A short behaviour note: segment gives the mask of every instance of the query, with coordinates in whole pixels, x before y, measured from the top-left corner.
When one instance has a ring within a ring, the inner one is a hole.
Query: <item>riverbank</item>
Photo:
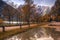
[[[0,32],[0,40],[3,40],[4,38],[12,36],[18,33],[26,31],[28,28],[23,28],[25,29],[16,28],[18,29],[9,30],[11,31]]]
[[[32,28],[35,28],[39,26],[37,24],[33,24],[35,25],[30,25],[30,28],[29,26],[28,28],[29,25],[26,26],[26,27],[22,27],[22,29],[19,28],[7,31],[3,32],[0,32],[0,40],[5,40],[3,39],[11,36],[12,36],[21,32],[24,32]],[[39,25],[40,27],[40,25],[44,25],[46,23],[43,23]]]

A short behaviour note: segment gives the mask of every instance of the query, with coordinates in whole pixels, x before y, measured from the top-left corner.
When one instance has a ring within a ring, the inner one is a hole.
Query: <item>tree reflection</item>
[[[21,40],[36,40],[36,38],[45,37],[47,36],[47,34],[44,28],[36,28],[32,29],[26,32],[22,33],[17,36],[19,38],[21,38]]]

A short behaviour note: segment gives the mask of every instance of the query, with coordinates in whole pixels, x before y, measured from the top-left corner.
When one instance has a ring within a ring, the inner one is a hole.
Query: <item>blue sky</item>
[[[53,6],[56,0],[34,0],[34,4],[38,5],[47,6]],[[13,3],[18,5],[16,6],[22,5],[20,4],[24,4],[24,1],[22,0],[9,0],[11,2],[15,2]],[[7,1],[7,0],[3,0],[6,1]]]

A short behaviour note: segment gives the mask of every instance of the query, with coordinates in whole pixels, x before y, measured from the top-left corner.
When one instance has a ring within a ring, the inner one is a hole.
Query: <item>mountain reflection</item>
[[[36,28],[29,30],[25,32],[19,34],[10,38],[5,39],[7,40],[53,40],[53,38],[47,34],[45,29],[43,28]]]

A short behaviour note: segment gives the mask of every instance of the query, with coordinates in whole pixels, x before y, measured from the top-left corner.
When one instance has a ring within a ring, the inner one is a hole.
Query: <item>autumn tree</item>
[[[25,15],[25,20],[29,23],[27,23],[29,26],[30,28],[30,16],[32,12],[31,11],[31,6],[33,3],[33,1],[31,0],[24,0],[25,2],[24,6],[23,7],[22,6],[23,12]]]

